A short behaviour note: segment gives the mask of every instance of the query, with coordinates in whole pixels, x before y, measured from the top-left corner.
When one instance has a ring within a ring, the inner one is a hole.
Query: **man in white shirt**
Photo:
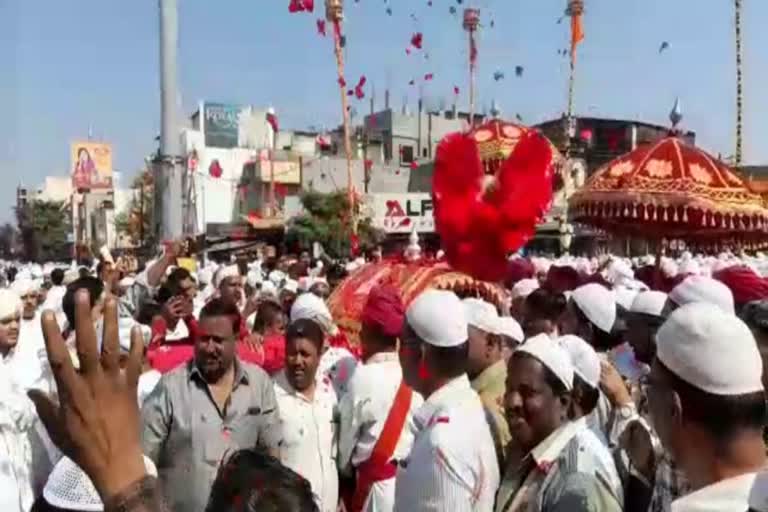
[[[299,319],[309,319],[315,321],[323,330],[325,337],[325,341],[319,366],[317,378],[321,380],[326,378],[330,380],[338,397],[342,399],[346,392],[350,380],[354,374],[357,364],[357,360],[350,351],[342,346],[335,346],[333,340],[342,334],[334,323],[327,305],[321,298],[312,293],[304,293],[297,297],[290,309],[290,320],[295,321]]]
[[[42,311],[51,310],[55,312],[60,326],[62,326],[64,322],[64,316],[62,306],[62,301],[66,291],[66,286],[64,285],[65,271],[61,268],[56,268],[52,270],[50,277],[52,285],[41,308]]]
[[[41,489],[51,468],[55,452],[38,418],[31,401],[27,398],[26,393],[30,388],[36,388],[49,393],[50,388],[40,383],[40,372],[35,360],[26,357],[17,351],[20,335],[20,322],[23,306],[18,296],[12,290],[0,289],[0,506],[0,510],[26,512]]]
[[[721,306],[703,303],[690,303],[674,311],[657,333],[657,353],[647,383],[650,414],[662,444],[688,479],[693,492],[672,502],[672,512],[747,511],[749,493],[757,473],[766,466],[765,446],[762,435],[766,414],[766,406],[762,375],[763,369],[759,351],[751,331],[741,320]]]
[[[46,361],[45,348],[40,318],[40,312],[38,306],[38,297],[39,287],[36,282],[30,279],[23,278],[15,280],[10,289],[17,294],[23,303],[19,338],[24,342],[19,345],[19,350],[26,357],[36,358],[41,361]]]
[[[486,420],[482,402],[471,386],[466,373],[468,354],[468,326],[464,308],[456,295],[449,291],[427,290],[415,299],[408,308],[399,353],[404,379],[413,389],[425,397],[425,403],[413,414],[416,433],[413,447],[407,460],[401,462],[396,481],[395,512],[443,511],[463,512],[492,510],[499,481],[499,472],[493,440]]]
[[[280,458],[285,465],[303,476],[309,481],[321,512],[336,512],[338,505],[338,477],[336,461],[336,441],[337,425],[334,417],[337,403],[336,396],[330,381],[317,382],[315,376],[317,371],[324,339],[323,331],[318,324],[308,318],[291,323],[286,332],[286,366],[275,379],[275,393],[280,413],[280,423],[282,434],[282,441],[279,446]]]
[[[518,348],[510,360],[505,398],[505,408],[516,454],[507,466],[497,498],[495,512],[591,512],[618,512],[622,510],[623,497],[615,465],[607,449],[587,426],[584,418],[569,422],[574,378],[573,364],[564,348],[544,333],[529,339]]]
[[[13,346],[1,354],[2,364],[16,381],[17,385],[25,392],[34,387],[49,393],[53,384],[53,380],[46,354],[39,314],[37,310],[37,294],[33,282],[28,279],[20,279],[15,281],[10,290],[4,290],[3,300],[13,302],[19,301],[19,311],[20,315],[17,319]]]
[[[340,426],[338,463],[341,471],[349,474],[355,471],[356,487],[345,499],[347,512],[391,512],[394,508],[397,461],[407,458],[413,443],[413,415],[423,402],[421,396],[409,390],[398,395],[403,377],[397,353],[397,342],[403,327],[405,309],[398,291],[391,286],[383,285],[371,289],[361,316],[361,330],[360,337],[364,364],[358,366],[339,405]],[[398,414],[398,409],[402,412],[401,421],[397,424],[388,418]],[[380,453],[385,446],[392,453]],[[378,461],[372,456],[375,450],[378,454]],[[401,402],[394,404],[397,396]],[[389,425],[385,434],[385,425]]]

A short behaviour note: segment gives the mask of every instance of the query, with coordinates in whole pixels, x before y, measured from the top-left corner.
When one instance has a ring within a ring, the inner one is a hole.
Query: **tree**
[[[305,213],[294,218],[289,223],[286,234],[286,238],[289,245],[294,245],[303,250],[310,250],[314,241],[322,244],[327,254],[335,259],[349,256],[351,252],[351,230],[349,220],[349,201],[346,191],[338,191],[326,194],[311,191],[302,194],[301,200]],[[360,249],[364,251],[372,248],[383,240],[383,232],[373,227],[369,218],[360,219],[360,209],[358,204],[355,215],[358,219],[358,236]]]
[[[71,234],[71,228],[70,215],[65,201],[48,201],[32,200],[20,208],[16,208],[16,213],[18,228],[20,234],[24,259],[31,261],[42,262],[68,259],[71,257],[70,244],[67,237]]]
[[[131,188],[137,192],[131,199],[126,209],[115,216],[115,224],[118,233],[128,236],[134,246],[143,247],[155,247],[153,221],[154,213],[154,185],[151,173],[144,171],[134,178]]]
[[[0,229],[0,257],[7,259],[12,259],[16,251],[16,243],[18,239],[16,227],[9,223],[5,223]]]

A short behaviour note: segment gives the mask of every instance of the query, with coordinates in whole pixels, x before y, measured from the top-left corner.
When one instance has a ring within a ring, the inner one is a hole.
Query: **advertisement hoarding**
[[[71,144],[71,173],[74,190],[82,191],[111,189],[113,185],[112,149],[110,144],[90,141],[76,141]]]
[[[244,110],[242,106],[233,104],[215,103],[206,102],[203,106],[203,127],[205,138],[205,145],[209,147],[230,148],[238,147],[239,139],[239,124],[241,112]]]
[[[399,194],[387,193],[373,194],[369,198],[372,212],[372,220],[374,225],[388,233],[411,233],[414,229],[420,233],[434,232],[433,201],[431,195],[427,193],[403,193]]]

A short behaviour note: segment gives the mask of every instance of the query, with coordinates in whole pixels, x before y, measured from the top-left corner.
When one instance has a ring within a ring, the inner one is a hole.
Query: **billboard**
[[[301,184],[301,170],[299,162],[282,160],[274,160],[274,177],[276,183],[297,185]],[[268,149],[259,151],[259,176],[262,182],[271,182],[272,174],[272,163],[270,162]]]
[[[374,225],[388,233],[409,233],[415,230],[419,232],[434,232],[433,201],[430,193],[404,193],[400,194],[382,193],[369,196],[372,203],[372,220]]]
[[[111,189],[113,185],[112,166],[112,149],[110,144],[87,141],[76,141],[71,144],[71,173],[74,190],[100,190]]]
[[[207,102],[203,104],[203,129],[205,140],[205,145],[208,147],[231,148],[238,147],[239,125],[240,114],[245,109],[240,105],[217,103],[209,103]]]

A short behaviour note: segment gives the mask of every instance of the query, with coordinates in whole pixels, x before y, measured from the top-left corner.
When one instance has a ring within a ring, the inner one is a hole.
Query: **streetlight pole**
[[[177,57],[178,35],[178,17],[177,0],[159,0],[160,62],[161,114],[161,127],[159,160],[155,170],[155,185],[158,198],[156,214],[160,214],[159,236],[161,240],[179,239],[183,234],[183,216],[182,193],[183,170],[180,164],[180,142],[178,128],[176,99],[177,95]]]

